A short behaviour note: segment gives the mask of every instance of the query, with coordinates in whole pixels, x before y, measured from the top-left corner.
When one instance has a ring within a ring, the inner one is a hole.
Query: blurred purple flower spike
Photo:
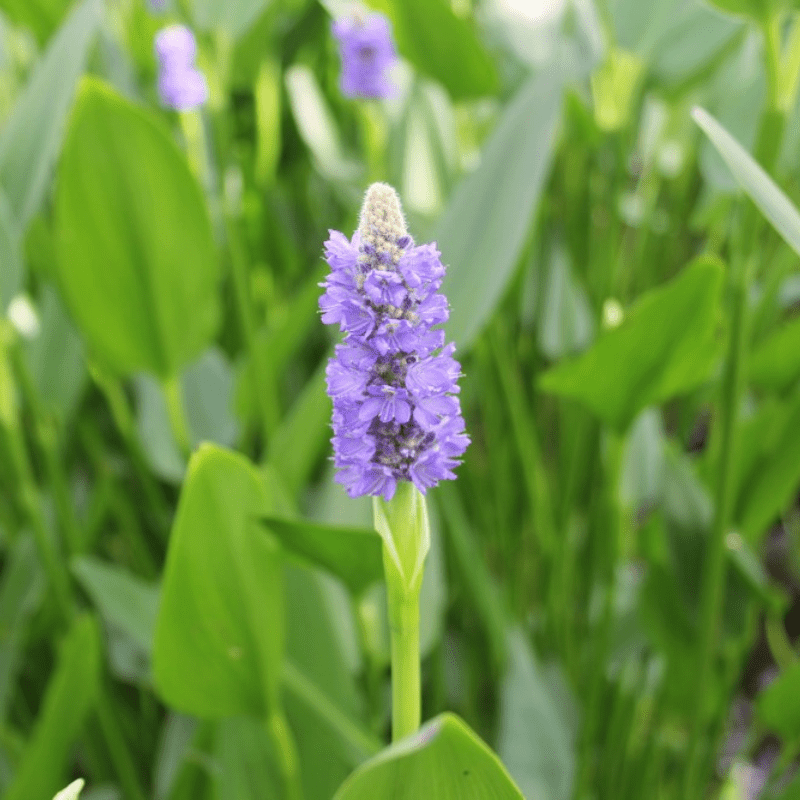
[[[332,31],[339,43],[339,48],[342,65],[340,80],[340,87],[343,94],[350,98],[385,98],[391,96],[395,88],[386,74],[398,59],[389,20],[380,13],[365,14],[358,12],[346,17],[340,18],[333,23]]]
[[[156,55],[159,62],[158,90],[161,101],[165,106],[181,111],[191,110],[204,104],[208,98],[208,86],[204,75],[193,65],[197,54],[197,47],[194,35],[190,29],[181,25],[173,25],[159,31],[156,35],[154,45]]]
[[[151,12],[155,13],[159,13],[165,10],[167,5],[166,0],[147,0],[148,6]]]
[[[445,272],[435,245],[415,246],[407,232],[399,201],[393,187],[379,183],[370,186],[362,209],[359,229],[350,241],[339,231],[331,231],[324,252],[332,271],[322,286],[327,290],[319,300],[324,324],[338,324],[347,337],[337,348],[327,367],[328,392],[333,400],[334,463],[339,470],[336,480],[344,485],[351,497],[370,495],[391,499],[400,480],[411,481],[422,494],[441,480],[455,478],[454,471],[469,442],[458,401],[460,366],[453,358],[454,344],[444,345],[444,333],[438,326],[448,319],[447,301],[438,291]]]

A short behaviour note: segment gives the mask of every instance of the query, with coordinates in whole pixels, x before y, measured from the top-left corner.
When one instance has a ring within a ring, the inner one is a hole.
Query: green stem
[[[300,777],[299,763],[295,741],[289,725],[282,710],[277,709],[266,719],[266,729],[272,743],[275,754],[277,758],[285,793],[285,800],[303,800],[304,794]]]
[[[390,628],[392,689],[392,737],[395,741],[415,732],[419,727],[421,719],[421,698],[419,620],[419,602],[425,558],[431,544],[426,499],[410,482],[402,481],[398,484],[394,497],[387,502],[375,497],[373,506],[375,527],[383,540],[383,558],[387,592],[388,615]]]
[[[419,728],[421,720],[421,693],[419,627],[419,590],[398,596],[389,591],[389,613],[391,648],[392,708],[392,740],[396,741],[415,732]]]
[[[171,376],[163,381],[163,389],[167,405],[169,419],[173,434],[181,452],[187,459],[191,451],[191,439],[184,406],[181,383],[179,376]]]

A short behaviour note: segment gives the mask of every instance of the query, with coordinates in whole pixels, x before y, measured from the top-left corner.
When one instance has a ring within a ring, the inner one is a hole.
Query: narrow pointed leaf
[[[778,233],[795,252],[800,256],[800,213],[784,193],[744,148],[707,112],[701,108],[693,108],[692,115],[695,121],[708,137],[723,159],[742,188]]]
[[[19,226],[24,230],[33,215],[39,210],[48,188],[52,170],[57,160],[63,135],[65,119],[71,107],[76,83],[85,69],[89,52],[99,28],[101,17],[101,3],[97,0],[83,0],[75,9],[49,44],[44,56],[39,63],[0,135],[0,180]]]
[[[436,239],[448,271],[443,290],[451,304],[451,314],[447,327],[448,339],[455,341],[460,348],[469,348],[490,318],[514,274],[550,168],[560,115],[562,87],[557,78],[544,74],[530,79],[507,108],[484,148],[480,166],[459,185],[436,230]]]

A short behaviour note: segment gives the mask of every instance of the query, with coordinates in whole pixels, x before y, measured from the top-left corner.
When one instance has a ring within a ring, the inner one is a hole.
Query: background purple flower
[[[156,34],[154,48],[159,64],[158,90],[161,101],[165,106],[182,111],[193,109],[205,103],[208,98],[208,86],[204,75],[193,65],[198,51],[194,35],[190,29],[181,25],[173,25],[163,29]]]
[[[334,21],[332,29],[338,41],[342,67],[340,78],[340,87],[344,95],[350,98],[385,98],[393,93],[394,87],[387,77],[387,73],[397,60],[397,56],[389,20],[381,13],[357,14]]]
[[[327,291],[319,298],[325,324],[337,324],[346,335],[327,367],[328,392],[333,400],[334,461],[338,469],[337,480],[346,487],[350,496],[373,495],[391,499],[400,480],[411,481],[423,493],[443,479],[451,479],[468,442],[457,394],[460,365],[453,358],[454,344],[444,345],[444,331],[435,327],[446,321],[449,312],[446,300],[438,291],[445,272],[434,244],[415,247],[407,233],[398,197],[393,188],[380,182],[369,187],[362,210],[360,224],[351,242],[339,231],[331,231],[324,251],[332,271],[323,285]]]

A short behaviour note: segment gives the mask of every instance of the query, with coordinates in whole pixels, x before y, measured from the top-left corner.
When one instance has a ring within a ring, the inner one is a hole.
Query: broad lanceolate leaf
[[[624,429],[641,409],[697,387],[709,376],[717,354],[715,332],[722,271],[719,261],[701,256],[666,285],[643,295],[620,326],[602,335],[593,346],[577,359],[561,362],[541,376],[540,387],[543,391],[579,400],[603,420],[619,429]]]
[[[495,93],[499,85],[497,72],[493,61],[480,42],[469,22],[456,16],[447,0],[367,0],[370,5],[386,13],[392,21],[400,53],[421,72],[442,83],[456,101]]]
[[[264,525],[283,545],[288,551],[308,562],[329,572],[341,580],[354,595],[359,595],[371,585],[383,580],[382,540],[374,530],[323,525],[304,521],[295,521],[268,516],[262,520]]]
[[[756,385],[772,391],[784,391],[790,389],[800,378],[800,317],[796,317],[784,324],[770,336],[758,345],[748,359],[749,378]]]
[[[735,513],[742,535],[750,542],[766,532],[767,527],[790,502],[800,481],[800,395],[795,395],[791,401],[784,405],[770,404],[746,429],[742,444],[743,448],[741,456],[746,456],[749,469],[740,476],[738,500]]]
[[[75,84],[84,71],[89,51],[99,28],[101,3],[97,0],[84,0],[75,10],[52,41],[12,113],[0,136],[0,180],[17,222],[23,230],[42,203],[49,183],[51,171],[58,157],[66,117],[72,102]]]
[[[250,714],[264,717],[274,707],[279,689],[284,637],[279,545],[260,528],[258,520],[273,511],[268,493],[255,467],[243,457],[211,445],[202,445],[190,461],[170,539],[155,633],[153,670],[156,686],[164,700],[175,709],[200,716],[215,717]]]
[[[86,615],[76,620],[62,645],[55,672],[50,680],[32,737],[26,746],[20,766],[13,782],[4,796],[5,800],[27,800],[52,797],[65,783],[64,767],[72,744],[81,730],[86,716],[94,702],[100,684],[101,647],[98,627],[93,617]]]
[[[430,797],[439,800],[519,800],[523,797],[498,758],[461,719],[451,714],[442,714],[426,724],[416,733],[388,747],[350,776],[335,795],[334,800],[416,800]]]
[[[508,107],[484,148],[480,166],[461,183],[437,228],[436,237],[444,262],[450,266],[443,290],[451,303],[451,315],[447,328],[448,336],[462,348],[468,348],[488,321],[514,273],[550,167],[561,105],[562,86],[558,78],[546,73],[530,79]]]
[[[709,114],[703,108],[695,108],[692,112],[693,118],[708,137],[723,159],[742,188],[774,228],[792,249],[800,255],[800,214],[788,198],[744,148]]]
[[[186,161],[170,137],[144,110],[136,107],[96,80],[86,79],[82,85],[61,161],[57,203],[57,274],[67,305],[90,345],[109,367],[123,373],[144,369],[162,377],[173,375],[208,344],[218,320],[217,282],[218,268],[210,224],[199,186],[193,178]]]

